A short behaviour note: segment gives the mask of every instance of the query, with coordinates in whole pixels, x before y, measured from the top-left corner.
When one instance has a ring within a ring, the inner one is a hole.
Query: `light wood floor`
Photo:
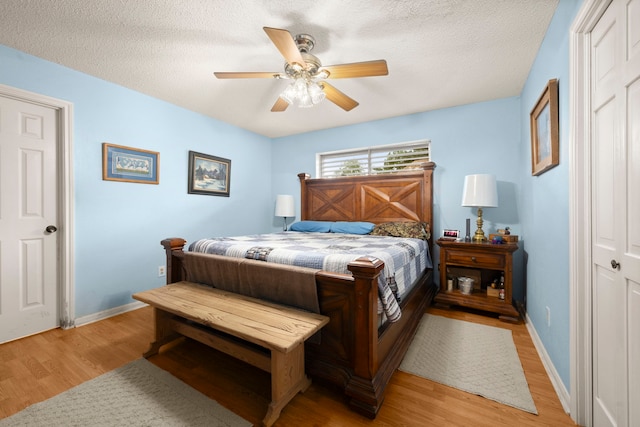
[[[429,308],[429,313],[511,329],[539,416],[534,415],[399,371],[395,373],[388,387],[385,401],[376,419],[371,421],[352,412],[336,390],[315,383],[303,394],[298,394],[283,411],[275,426],[546,426],[575,425],[564,412],[524,325],[507,324],[490,317],[470,313]],[[0,345],[0,418],[6,417],[32,404],[49,398],[83,382],[137,359],[147,348],[152,336],[152,311],[148,307],[70,330],[54,330],[12,342]],[[190,340],[183,340],[149,360],[258,426],[264,416],[270,399],[270,375]]]

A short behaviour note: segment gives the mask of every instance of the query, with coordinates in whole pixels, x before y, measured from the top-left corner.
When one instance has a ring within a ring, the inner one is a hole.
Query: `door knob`
[[[612,260],[611,261],[611,265],[613,269],[620,269],[620,263],[619,263],[614,259]]]
[[[53,233],[57,231],[57,229],[54,225],[50,225],[46,227],[45,231],[49,233]]]

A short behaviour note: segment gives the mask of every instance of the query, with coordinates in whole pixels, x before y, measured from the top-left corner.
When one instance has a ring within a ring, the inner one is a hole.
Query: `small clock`
[[[460,238],[460,231],[458,230],[448,229],[444,229],[443,232],[443,238],[452,240],[456,240]]]

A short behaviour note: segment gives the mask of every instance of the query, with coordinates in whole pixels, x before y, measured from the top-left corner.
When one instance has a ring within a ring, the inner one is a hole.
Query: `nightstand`
[[[440,305],[449,306],[455,305],[472,308],[499,314],[502,321],[520,322],[520,314],[512,304],[513,291],[513,254],[518,248],[518,243],[493,244],[486,242],[479,243],[473,242],[463,242],[440,239],[436,242],[440,248],[440,289],[434,300]],[[463,294],[458,288],[447,291],[447,278],[457,277],[458,272],[471,273],[481,282],[476,284],[471,294]],[[487,288],[494,279],[498,278],[504,273],[504,299],[488,295]]]

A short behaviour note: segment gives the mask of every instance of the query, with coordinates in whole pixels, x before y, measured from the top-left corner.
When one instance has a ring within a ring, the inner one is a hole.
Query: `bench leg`
[[[311,380],[305,375],[304,368],[304,342],[288,353],[281,353],[271,350],[271,366],[272,400],[270,404],[266,415],[263,421],[264,427],[270,427],[278,418],[282,409],[289,403],[298,392],[304,392],[311,385]]]
[[[170,326],[171,314],[154,307],[153,311],[155,335],[154,339],[151,343],[149,348],[143,355],[143,357],[148,358],[156,354],[158,354],[160,347],[180,337],[180,335],[174,332]]]

